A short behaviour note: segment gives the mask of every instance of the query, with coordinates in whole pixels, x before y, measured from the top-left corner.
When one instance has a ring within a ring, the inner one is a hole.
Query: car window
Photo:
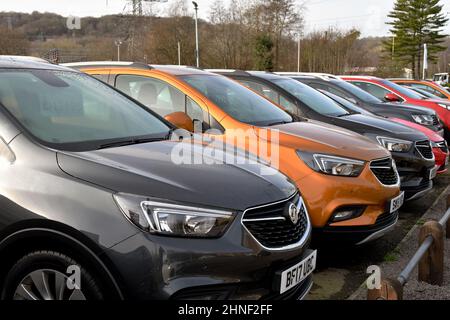
[[[340,106],[335,102],[318,91],[304,84],[290,78],[279,78],[271,80],[271,81],[285,90],[297,98],[300,102],[316,112],[323,115],[332,116],[342,116],[348,114],[346,110]]]
[[[336,88],[332,86],[320,83],[313,82],[309,84],[309,85],[317,90],[321,91],[321,90],[332,93],[332,94],[348,100],[354,100],[354,98],[350,95],[343,91]]]
[[[411,99],[415,99],[419,100],[422,99],[420,95],[411,90],[401,86],[397,84],[387,80],[380,80],[381,83],[390,88]]]
[[[282,122],[293,122],[292,117],[278,107],[262,97],[256,94],[244,86],[234,81],[222,76],[205,74],[206,75],[183,75],[178,77],[197,90],[205,96],[212,102],[236,120],[249,124],[260,126],[265,126]]]
[[[65,150],[83,150],[98,147],[98,141],[157,135],[167,135],[171,128],[154,115],[101,82],[81,73],[62,71],[32,70],[1,70],[0,75],[0,102],[17,120],[31,134],[45,144]]]
[[[163,81],[145,76],[123,75],[118,75],[116,79],[116,87],[123,92],[129,95],[163,117],[164,117],[175,112],[186,112],[186,98],[184,94],[174,87]]]
[[[255,91],[266,97],[270,100],[278,104],[280,104],[280,94],[269,87],[263,84],[256,81],[248,80],[244,80],[238,79],[238,81],[242,84]]]
[[[256,81],[248,80],[239,80],[239,82],[248,87],[259,93],[267,98],[271,101],[281,106],[288,111],[294,114],[298,114],[297,108],[295,104],[288,98],[269,87],[263,84]]]
[[[414,83],[410,83],[412,84],[407,84],[413,87],[419,88],[423,90],[427,91],[436,96],[443,99],[447,99],[447,97],[439,91],[429,86],[422,84]]]
[[[375,84],[365,82],[353,81],[351,83],[363,90],[383,101],[385,101],[385,96],[390,93],[392,92],[388,90]]]
[[[353,84],[342,80],[332,80],[333,85],[337,86],[338,87],[342,90],[346,92],[347,94],[355,96],[358,99],[365,102],[370,103],[381,103],[383,100],[376,97],[363,90],[362,90]]]

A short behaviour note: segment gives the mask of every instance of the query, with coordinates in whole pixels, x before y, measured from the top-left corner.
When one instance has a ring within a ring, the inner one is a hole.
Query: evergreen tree
[[[396,0],[393,11],[387,16],[392,20],[387,23],[393,27],[390,30],[394,38],[384,42],[384,49],[385,53],[397,62],[404,66],[409,66],[412,70],[415,78],[420,78],[423,56],[423,47],[426,43],[428,47],[428,58],[431,62],[436,61],[438,53],[446,49],[441,45],[446,36],[442,29],[448,21],[446,14],[442,13],[443,7],[439,0]]]
[[[274,61],[273,63],[274,57],[273,51],[274,45],[273,41],[270,36],[271,35],[266,34],[262,34],[257,37],[256,41],[255,50],[256,66],[255,66],[257,70],[266,71],[273,71],[274,67]]]

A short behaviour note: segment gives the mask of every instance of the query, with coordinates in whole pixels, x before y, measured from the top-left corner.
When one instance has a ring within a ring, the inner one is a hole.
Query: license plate
[[[445,162],[445,166],[448,166],[449,164],[450,156],[448,155],[447,154]]]
[[[437,170],[438,168],[436,167],[430,170],[430,174],[429,179],[432,180],[435,178],[436,178],[437,174]]]
[[[402,206],[404,203],[405,198],[405,194],[403,191],[399,196],[395,198],[390,201],[390,213],[392,213],[399,210]]]
[[[317,254],[317,250],[311,253],[308,257],[301,262],[296,265],[289,268],[281,273],[281,281],[280,294],[282,294],[298,285],[310,275],[315,270],[316,266]]]

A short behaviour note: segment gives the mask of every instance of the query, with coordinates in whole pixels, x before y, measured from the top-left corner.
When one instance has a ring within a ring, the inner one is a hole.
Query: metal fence
[[[440,286],[443,284],[444,266],[445,242],[445,237],[450,240],[450,194],[447,198],[447,210],[439,221],[431,220],[427,222],[421,227],[419,235],[419,248],[404,269],[396,279],[382,279],[380,288],[374,289],[368,289],[367,300],[403,300],[403,288],[410,278],[415,268],[419,265],[419,271],[418,280],[427,283]]]

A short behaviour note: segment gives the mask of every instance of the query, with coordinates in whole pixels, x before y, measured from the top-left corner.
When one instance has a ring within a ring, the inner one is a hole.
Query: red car
[[[450,154],[448,146],[446,141],[440,136],[433,131],[418,124],[401,119],[395,118],[390,118],[390,120],[407,126],[420,131],[426,135],[431,142],[433,148],[433,152],[435,157],[436,165],[438,168],[438,174],[446,173],[448,168]]]
[[[435,110],[444,124],[445,130],[445,136],[448,142],[450,139],[449,131],[450,127],[450,101],[440,100],[426,99],[417,93],[410,90],[390,81],[381,78],[362,76],[342,76],[341,78],[355,85],[369,93],[385,101],[404,103],[425,107]]]

